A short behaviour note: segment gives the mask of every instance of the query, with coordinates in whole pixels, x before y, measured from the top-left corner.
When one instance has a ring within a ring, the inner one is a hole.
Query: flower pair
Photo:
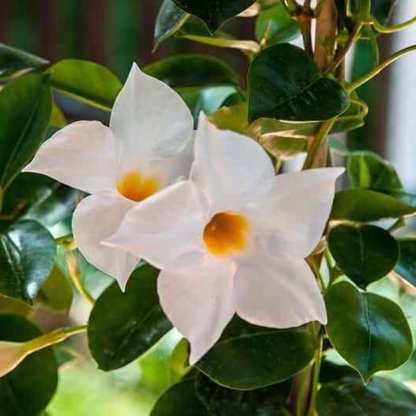
[[[91,263],[116,278],[123,287],[141,257],[161,270],[157,283],[162,307],[174,325],[191,343],[191,365],[199,360],[215,343],[235,313],[247,321],[261,326],[282,328],[295,327],[314,320],[326,323],[325,305],[317,283],[305,259],[320,241],[332,204],[336,179],[344,169],[320,169],[276,176],[272,163],[265,151],[254,140],[230,131],[219,131],[201,114],[194,140],[192,116],[179,96],[164,84],[144,74],[134,65],[127,81],[114,106],[109,128],[94,122],[75,123],[63,129],[43,145],[26,171],[42,173],[92,194],[81,202],[74,213],[73,226],[74,236],[80,250]]]

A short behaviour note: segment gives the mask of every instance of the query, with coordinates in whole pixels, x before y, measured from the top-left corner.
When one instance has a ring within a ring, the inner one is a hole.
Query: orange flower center
[[[224,212],[214,215],[210,221],[206,226],[203,233],[203,239],[210,253],[216,256],[222,256],[234,252],[242,251],[246,246],[249,223],[246,217],[230,212]]]
[[[144,177],[136,171],[133,171],[126,173],[122,180],[118,181],[117,185],[117,189],[120,194],[129,199],[137,202],[142,201],[148,197],[154,194],[158,191],[158,182],[156,177]]]

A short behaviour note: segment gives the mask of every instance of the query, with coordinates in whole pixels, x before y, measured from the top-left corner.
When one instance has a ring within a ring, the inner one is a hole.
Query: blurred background
[[[133,61],[143,66],[173,54],[186,53],[208,53],[220,57],[237,70],[244,82],[247,67],[246,60],[238,51],[223,50],[201,45],[186,40],[170,39],[153,54],[153,29],[160,1],[152,0],[2,0],[0,15],[0,42],[22,49],[48,59],[53,63],[65,58],[87,59],[105,65],[113,71],[124,81]],[[157,397],[173,381],[168,357],[179,338],[174,333],[139,363],[134,363],[124,369],[108,374],[96,369],[94,363],[84,356],[85,340],[79,338],[71,342],[81,353],[81,357],[62,371],[58,393],[48,409],[48,416],[68,416],[77,415],[100,416],[137,416],[146,415]],[[350,145],[357,149],[369,149],[377,152],[392,162],[398,170],[408,191],[416,192],[416,54],[403,58],[358,91],[359,96],[369,104],[370,112],[365,127],[350,133],[347,139]],[[382,59],[398,49],[416,43],[416,25],[396,35],[385,35],[378,38]],[[349,59],[351,75],[357,77],[368,71],[372,59],[369,42],[361,41]],[[92,118],[104,119],[109,116],[69,99],[62,99],[61,106],[69,119]],[[416,2],[412,0],[401,0],[396,7],[390,23],[405,21],[416,14]],[[227,29],[243,39],[253,38],[254,19],[234,19]],[[72,317],[76,322],[84,322],[89,312],[88,307],[79,299]],[[90,285],[99,291],[108,284],[107,278],[97,272],[95,278]]]

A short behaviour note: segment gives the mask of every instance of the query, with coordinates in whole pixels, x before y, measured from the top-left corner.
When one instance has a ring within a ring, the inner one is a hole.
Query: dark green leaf
[[[5,78],[10,76],[20,71],[28,69],[41,67],[46,65],[50,62],[44,59],[23,51],[19,49],[8,46],[0,42],[0,78]]]
[[[54,265],[56,250],[55,242],[49,231],[36,221],[28,220],[23,220],[18,222],[8,229],[6,233],[0,235],[0,292],[4,295],[20,299],[30,304],[32,304],[43,284],[49,275]]]
[[[328,239],[328,245],[332,255],[340,269],[359,286],[364,288],[369,284],[384,277],[394,269],[399,257],[399,248],[395,239],[385,229],[371,225],[346,225],[342,224],[332,229],[329,234]]]
[[[292,17],[282,3],[279,3],[261,12],[256,21],[256,26],[255,31],[257,40],[263,44],[270,46],[279,43],[288,42],[300,35],[300,28],[297,20]]]
[[[348,220],[360,222],[369,222],[392,218],[411,216],[416,214],[416,208],[389,195],[369,190],[359,189],[347,189],[340,192],[336,193],[331,215],[331,220]]]
[[[44,410],[56,391],[58,379],[57,364],[52,348],[48,348],[30,355],[13,371],[0,379],[0,416],[37,416]],[[37,327],[22,317],[13,315],[4,315],[0,317],[0,340],[4,341],[19,342],[27,341],[42,335]]]
[[[352,366],[357,370],[366,382],[378,371],[393,370],[406,362],[413,351],[413,344],[411,330],[403,312],[397,304],[390,300],[375,294],[366,292],[361,292],[347,282],[342,282],[331,286],[325,297],[328,315],[327,331],[332,344],[338,353]]]
[[[0,93],[0,191],[0,202],[2,194],[21,170],[31,159],[42,142],[50,119],[52,108],[52,96],[49,77],[44,75],[32,75],[19,78],[7,84]]]
[[[68,60],[61,61],[54,65],[50,68],[52,86],[63,93],[93,106],[107,110],[111,109],[117,96],[122,88],[122,85],[118,78],[108,69],[94,62],[79,60]]]
[[[278,44],[263,50],[256,58],[251,65],[248,76],[249,92],[249,122],[262,117],[274,118],[280,120],[303,121],[313,121],[329,119],[339,115],[348,109],[350,103],[348,93],[340,84],[330,78],[323,78],[319,69],[307,52],[302,49],[290,44]]]
[[[159,79],[174,88],[194,88],[214,86],[234,85],[238,85],[238,77],[232,68],[220,60],[216,58],[206,55],[188,54],[190,55],[179,55],[159,61],[144,68],[144,72]]]
[[[154,33],[154,51],[160,46],[160,44],[177,32],[183,25],[188,19],[190,15],[181,9],[171,0],[164,0],[160,9],[157,16]]]
[[[343,379],[323,385],[318,394],[318,410],[320,416],[411,416],[416,415],[416,398],[412,392],[404,385],[394,380],[380,377],[374,377],[366,387],[359,378],[347,377]]]
[[[398,2],[398,0],[371,0],[371,14],[382,24],[388,23],[393,12],[394,7]]]
[[[94,307],[89,320],[88,335],[90,351],[101,369],[109,371],[125,366],[146,352],[158,341],[171,330],[172,326],[161,309],[157,293],[157,278],[159,271],[149,265],[143,265],[134,272],[129,281],[125,293],[121,292],[117,282],[113,283],[99,298]]]
[[[306,329],[302,328],[287,330],[281,330],[265,328],[248,324],[236,316],[227,327],[216,345],[197,363],[197,367],[217,383],[226,387],[242,390],[250,390],[278,383],[291,377],[305,367],[313,357],[315,347],[315,343]]]
[[[396,267],[397,273],[413,285],[416,286],[416,238],[406,238],[398,240],[399,245],[400,249],[400,256],[399,261]]]
[[[205,22],[212,32],[216,30],[226,21],[244,11],[256,1],[254,0],[214,0],[216,1],[208,0],[174,0],[177,6],[188,13],[193,15],[201,19]]]
[[[364,152],[353,152],[348,156],[347,165],[347,170],[352,186],[354,187],[379,191],[403,191],[403,186],[397,173],[394,167],[375,153],[363,151]]]

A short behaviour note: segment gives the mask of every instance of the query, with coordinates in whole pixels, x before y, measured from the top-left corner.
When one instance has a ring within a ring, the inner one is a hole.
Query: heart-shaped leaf
[[[55,261],[56,247],[55,242],[49,231],[36,221],[28,220],[23,220],[18,222],[9,228],[6,233],[0,234],[0,293],[10,297],[14,297],[22,300],[30,304],[32,304],[42,286],[51,272]]]
[[[50,68],[52,86],[63,93],[88,104],[106,110],[111,110],[115,100],[121,89],[122,85],[118,78],[108,69],[94,62],[71,59],[58,62]]]
[[[347,282],[341,282],[330,287],[325,297],[328,315],[327,333],[334,348],[345,360],[359,372],[366,383],[376,372],[392,370],[404,364],[410,356],[413,350],[413,344],[411,330],[403,312],[397,304],[390,300],[375,294],[366,292],[361,292]]]
[[[17,175],[33,156],[42,142],[48,126],[52,109],[52,96],[49,77],[44,75],[33,75],[22,77],[12,81],[6,85],[0,93],[0,204],[2,195]]]
[[[25,359],[16,369],[0,379],[0,416],[38,416],[46,407],[52,398],[56,390],[58,381],[57,362],[51,347],[32,354]],[[16,315],[4,315],[0,317],[0,341],[21,342],[27,341],[42,335],[38,328],[24,318]]]
[[[120,289],[118,283],[113,283],[98,299],[90,316],[88,330],[89,347],[92,355],[102,370],[109,371],[125,366],[143,354],[173,328],[161,309],[157,292],[157,278],[159,271],[149,265],[143,265],[132,274],[124,294]]]
[[[382,193],[369,190],[359,189],[347,189],[336,193],[332,209],[331,220],[347,220],[359,222],[369,222],[387,219],[411,216],[416,215],[416,206],[412,206],[395,197]]]
[[[250,390],[263,387],[282,382],[303,369],[312,360],[315,349],[315,342],[305,328],[300,328],[288,330],[282,330],[259,327],[247,323],[236,316],[226,328],[217,344],[197,363],[197,367],[217,383],[226,387],[241,390]]]
[[[399,261],[396,267],[396,271],[405,279],[413,285],[416,286],[416,238],[406,238],[404,239],[399,239],[398,241],[400,249],[400,256]]]
[[[344,88],[334,80],[323,77],[319,69],[307,52],[300,48],[290,44],[278,44],[263,50],[256,58],[251,65],[248,76],[249,92],[249,122],[262,117],[274,118],[280,120],[303,121],[315,121],[329,119],[339,115],[348,109],[350,103],[348,94]]]
[[[328,239],[328,245],[332,255],[342,271],[359,286],[364,288],[371,283],[384,277],[395,267],[399,257],[399,248],[395,239],[386,231],[382,228],[370,225],[358,225],[358,226],[342,224],[332,229],[329,234]]]
[[[197,17],[204,21],[212,32],[216,30],[226,21],[242,12],[251,6],[256,0],[214,0],[216,1],[208,0],[173,0],[177,6],[188,13]]]

